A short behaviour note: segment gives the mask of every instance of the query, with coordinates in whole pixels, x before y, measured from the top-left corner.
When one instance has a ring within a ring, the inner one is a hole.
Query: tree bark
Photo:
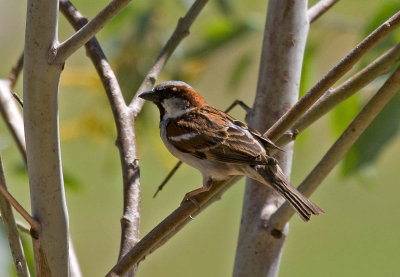
[[[309,26],[307,11],[307,1],[280,0],[273,0],[269,3],[260,64],[257,91],[252,112],[248,116],[248,122],[250,126],[258,130],[263,131],[267,129],[297,101],[299,88],[303,57]],[[288,229],[288,223],[282,233],[276,234],[268,228],[268,221],[270,217],[284,201],[271,189],[252,180],[248,179],[246,185],[240,230],[233,276],[277,276],[283,246]],[[285,151],[276,156],[285,174],[290,175],[292,160],[292,144],[285,146]]]
[[[41,231],[33,236],[36,276],[69,276],[68,263],[68,216],[66,206],[60,153],[58,111],[58,94],[59,78],[64,64],[57,64],[49,65],[47,61],[49,51],[57,41],[58,15],[58,0],[28,0],[24,56],[24,71],[23,80],[25,137],[27,152],[27,160],[31,198],[32,215],[41,224]]]

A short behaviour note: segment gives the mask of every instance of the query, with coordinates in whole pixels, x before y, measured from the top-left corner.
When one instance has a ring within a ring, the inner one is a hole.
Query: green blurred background
[[[400,276],[399,249],[400,249],[399,178],[400,158],[399,124],[400,98],[398,94],[390,105],[356,146],[341,165],[337,167],[311,198],[327,212],[305,224],[297,216],[292,219],[281,263],[280,276]],[[80,50],[67,61],[60,85],[60,110],[61,142],[71,234],[84,276],[103,276],[116,262],[119,245],[122,208],[122,187],[118,152],[114,144],[116,133],[108,102],[98,77],[84,51]],[[184,80],[197,89],[212,106],[224,109],[238,98],[251,105],[254,98],[267,1],[237,1],[219,0],[208,3],[191,30],[191,34],[178,48],[160,77],[159,81],[174,79]],[[241,213],[244,184],[243,179],[226,193],[221,200],[196,218],[164,246],[149,256],[140,264],[138,276],[231,276]],[[130,99],[175,26],[178,17],[182,16],[193,1],[134,1],[98,35],[98,39],[117,74],[126,99]],[[302,77],[301,94],[306,91],[367,34],[388,17],[400,9],[400,1],[373,1],[349,0],[340,2],[325,15],[311,26]],[[158,133],[158,112],[154,106],[146,105],[137,122],[137,144],[141,163],[142,205],[141,234],[144,235],[179,205],[185,193],[201,185],[200,173],[184,165],[157,198],[152,198],[153,193],[176,161],[163,146]],[[363,90],[363,94],[350,99],[298,137],[295,146],[292,180],[294,184],[300,183],[370,96],[383,82],[385,78],[380,78]],[[0,78],[6,77],[23,49],[26,1],[0,0]],[[9,189],[29,211],[30,206],[27,174],[16,147],[2,121],[0,127],[0,143]],[[400,32],[396,31],[377,46],[354,68],[353,73],[400,40]],[[0,228],[0,276],[13,275],[9,249],[2,228]],[[91,18],[108,2],[80,0],[73,2],[83,14]],[[64,18],[60,16],[60,40],[67,38],[73,32]],[[236,108],[231,114],[240,119],[244,119],[244,112]],[[15,90],[22,95],[21,77]],[[24,236],[25,245],[29,247],[31,238]]]

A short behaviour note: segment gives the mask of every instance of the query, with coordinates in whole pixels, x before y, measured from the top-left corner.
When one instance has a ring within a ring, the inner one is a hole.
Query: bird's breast
[[[160,124],[160,135],[163,142],[170,153],[183,162],[197,169],[205,176],[209,176],[216,180],[225,180],[228,176],[237,175],[241,175],[242,167],[238,167],[232,164],[224,163],[222,162],[212,161],[205,159],[200,159],[189,153],[185,153],[179,150],[173,145],[169,141],[167,138],[166,129],[168,122],[163,120]]]

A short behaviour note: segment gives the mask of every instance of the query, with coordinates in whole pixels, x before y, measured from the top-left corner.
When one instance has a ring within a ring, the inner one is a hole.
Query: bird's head
[[[180,81],[167,81],[155,86],[152,90],[141,93],[139,96],[143,99],[151,101],[156,104],[160,111],[161,119],[171,118],[175,118],[180,116],[185,113],[193,109],[202,107],[207,105],[204,99],[190,86],[184,82]]]

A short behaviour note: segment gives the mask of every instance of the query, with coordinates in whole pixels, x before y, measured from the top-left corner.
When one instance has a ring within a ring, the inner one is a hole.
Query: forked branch
[[[397,28],[400,24],[400,11],[399,11],[375,30],[355,47],[338,63],[313,87],[272,126],[264,135],[274,141],[276,141],[285,131],[289,129],[298,118],[306,112],[309,107],[317,101],[320,96],[326,91],[340,78],[354,66],[357,61],[370,49],[380,41],[384,37]]]
[[[310,196],[318,187],[331,171],[339,162],[358,138],[395,94],[400,88],[400,67],[395,71],[378,91],[369,101],[324,156],[300,185],[299,184],[298,190],[306,196]],[[276,230],[281,230],[286,222],[289,220],[294,213],[291,207],[285,202],[270,219],[269,228]]]

